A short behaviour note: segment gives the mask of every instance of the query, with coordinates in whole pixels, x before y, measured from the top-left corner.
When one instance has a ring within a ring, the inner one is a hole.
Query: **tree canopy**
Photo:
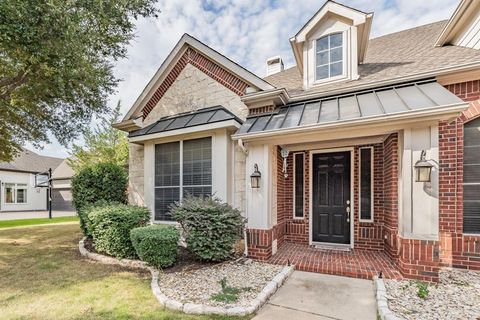
[[[113,163],[125,168],[128,160],[128,141],[125,133],[112,127],[112,124],[118,122],[120,115],[120,103],[118,103],[111,117],[107,119],[102,118],[99,124],[92,129],[86,129],[84,136],[84,145],[73,144],[71,154],[68,160],[70,166],[75,172],[79,172],[84,168],[100,163]]]
[[[25,142],[31,142],[36,148],[45,142],[49,142],[48,133],[52,133],[62,145],[66,145],[87,128],[93,116],[103,116],[111,111],[107,106],[107,98],[114,91],[118,81],[113,74],[114,61],[125,57],[129,41],[134,37],[135,21],[137,17],[156,16],[155,0],[1,0],[0,6],[0,161],[11,161]]]

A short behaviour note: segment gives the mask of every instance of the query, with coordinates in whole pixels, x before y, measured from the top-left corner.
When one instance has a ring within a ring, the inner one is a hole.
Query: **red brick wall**
[[[384,241],[386,253],[394,260],[398,257],[398,242],[397,238],[398,230],[398,152],[398,134],[396,133],[389,136],[384,143],[383,153],[384,155],[383,163],[384,173],[383,181],[384,186],[383,195],[384,219],[384,233],[385,237]]]
[[[450,122],[440,122],[439,127],[439,217],[440,245],[441,265],[480,270],[480,235],[463,235],[463,127],[465,123],[480,116],[480,80],[476,80],[447,86],[445,87],[462,99],[471,103],[470,107],[458,118]]]
[[[398,258],[398,267],[403,275],[408,278],[434,282],[438,281],[439,261],[440,263],[439,252],[439,241],[433,241],[423,240],[405,239],[399,238],[400,244],[400,250]]]
[[[260,260],[264,261],[271,257],[272,253],[272,248],[273,236],[274,234],[273,229],[268,230],[254,229],[247,229],[247,248],[249,257]]]
[[[177,63],[168,74],[163,81],[158,87],[155,92],[146,104],[143,110],[143,120],[150,113],[160,100],[177,78],[178,76],[188,63],[191,64],[218,82],[238,95],[241,96],[245,94],[245,90],[248,86],[248,84],[239,78],[191,48],[188,48]]]
[[[367,145],[359,147],[357,145],[354,150],[354,211],[354,244],[356,249],[361,249],[381,251],[384,249],[383,242],[383,229],[384,219],[383,196],[383,160],[384,156],[383,151],[383,144],[378,144],[373,146]],[[359,192],[360,149],[361,147],[373,147],[374,151],[373,159],[374,165],[374,183],[373,187],[374,195],[374,203],[373,222],[361,222],[359,218],[360,213],[359,206]]]

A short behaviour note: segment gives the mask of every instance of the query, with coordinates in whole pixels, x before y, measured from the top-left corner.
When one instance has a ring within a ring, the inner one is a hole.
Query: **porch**
[[[304,244],[292,243],[284,243],[278,250],[276,254],[271,257],[266,261],[269,263],[284,265],[288,263],[295,265],[296,270],[336,275],[366,279],[371,279],[381,273],[384,278],[393,279],[402,279],[402,275],[393,262],[385,253],[380,251],[362,250],[341,251],[337,250],[321,249]]]

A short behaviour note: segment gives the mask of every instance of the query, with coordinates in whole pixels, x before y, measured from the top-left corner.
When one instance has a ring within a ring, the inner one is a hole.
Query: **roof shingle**
[[[430,72],[444,68],[457,66],[471,62],[480,61],[480,50],[456,46],[435,47],[435,41],[445,25],[447,21],[440,21],[434,23],[382,36],[369,41],[366,57],[364,63],[359,65],[358,69],[360,77],[358,80],[354,80],[315,87],[308,90],[303,90],[303,81],[297,66],[287,69],[282,72],[268,76],[264,79],[278,88],[284,87],[289,93],[291,97],[309,93],[326,93],[332,90],[355,88],[355,87],[368,84],[426,72]]]
[[[11,162],[0,162],[0,170],[18,171],[25,172],[31,172],[38,173],[46,171],[50,168],[53,170],[61,164],[64,159],[60,158],[46,156],[42,156],[34,152],[24,148],[16,158]]]

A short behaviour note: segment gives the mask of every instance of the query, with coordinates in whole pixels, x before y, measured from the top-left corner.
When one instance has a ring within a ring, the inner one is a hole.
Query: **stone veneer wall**
[[[157,103],[144,119],[144,126],[153,123],[162,117],[190,111],[206,107],[221,105],[231,111],[239,117],[243,119],[247,116],[248,110],[241,100],[239,95],[218,82],[195,66],[189,63],[184,66],[182,70]],[[129,185],[130,202],[143,205],[144,193],[144,173],[143,146],[134,144],[129,144],[129,174],[130,178]],[[245,212],[245,154],[235,145],[234,160],[235,167],[234,170],[234,206]]]

